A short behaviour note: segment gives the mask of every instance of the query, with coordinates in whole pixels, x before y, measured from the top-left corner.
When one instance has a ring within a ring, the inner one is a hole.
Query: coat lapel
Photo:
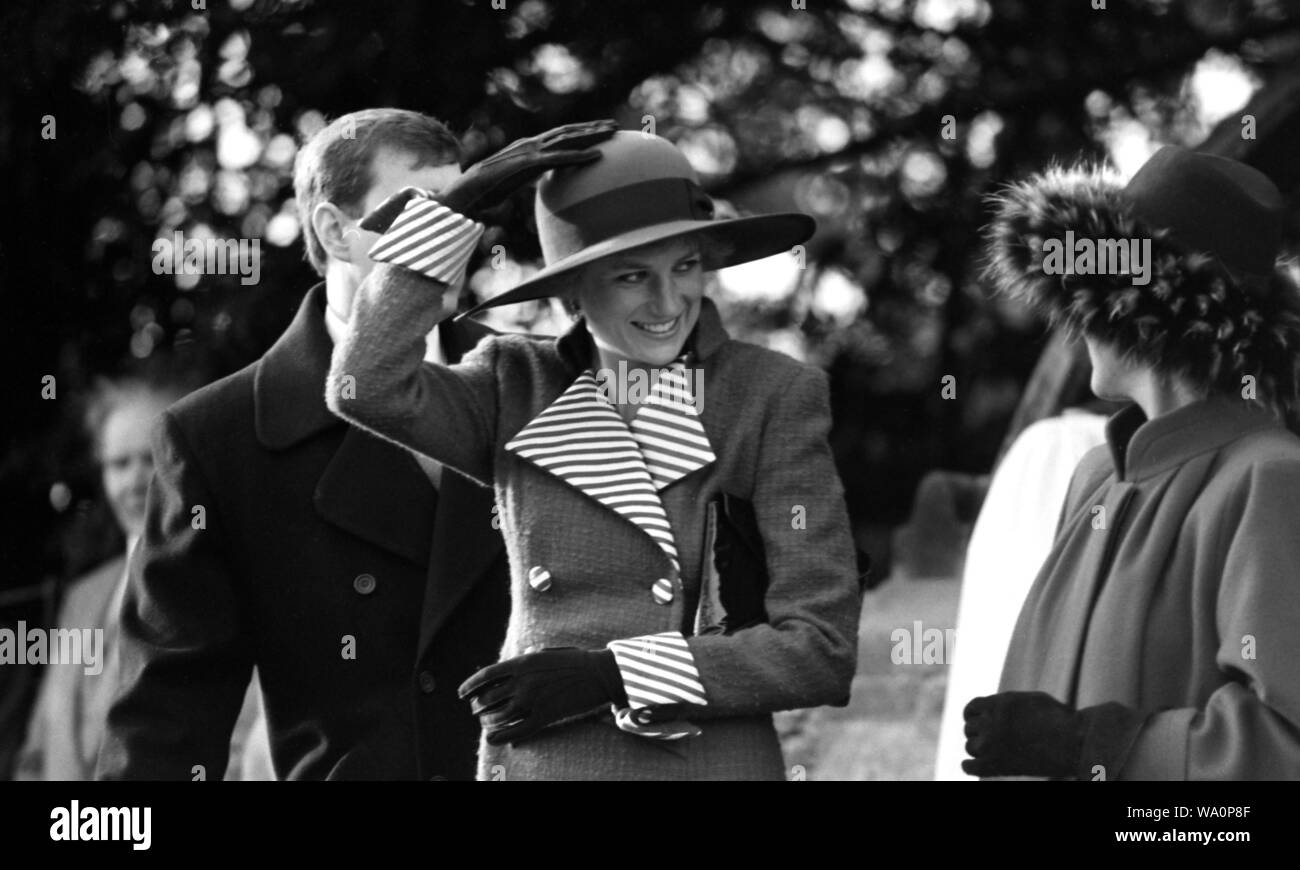
[[[590,371],[583,371],[566,390],[513,437],[504,448],[579,490],[632,523],[656,541],[677,568],[678,555],[671,527],[654,482],[633,436],[617,410],[601,396],[595,377]]]
[[[494,492],[489,488],[481,486],[456,473],[445,471],[442,476],[430,553],[420,632],[419,650],[420,658],[457,606],[475,584],[480,581],[503,552],[504,544],[500,534],[493,526]]]
[[[695,368],[691,378],[684,360],[679,360],[663,372],[653,387],[645,404],[639,407],[630,425],[631,433],[637,444],[656,489],[661,490],[693,472],[715,462],[716,458],[698,412],[702,389],[702,368]]]
[[[431,535],[438,506],[437,494],[411,454],[358,429],[349,427],[340,445],[319,481],[314,496],[315,506],[325,520],[377,546],[395,553],[421,566],[426,565],[430,555]]]
[[[682,356],[661,374],[629,426],[608,400],[612,385],[599,383],[594,372],[592,342],[583,319],[556,342],[562,359],[575,378],[565,391],[540,412],[507,443],[505,449],[543,469],[629,521],[652,538],[668,556],[675,569],[680,569],[674,533],[658,492],[717,460],[699,415],[700,377],[689,377],[687,365],[702,375],[704,360],[728,340],[713,302],[705,297],[702,301],[699,320]]]
[[[349,426],[317,483],[313,496],[316,509],[324,520],[373,544],[423,566],[428,559],[437,496],[410,453]],[[324,387],[333,347],[324,323],[325,288],[323,282],[310,289],[290,326],[260,361],[254,380],[255,426],[260,442],[270,450],[288,450],[321,433],[347,425],[330,413],[324,403]]]

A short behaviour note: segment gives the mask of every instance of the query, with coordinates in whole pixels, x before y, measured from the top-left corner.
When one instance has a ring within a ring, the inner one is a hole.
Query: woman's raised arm
[[[496,415],[495,344],[490,337],[454,367],[424,363],[425,336],[441,321],[455,312],[443,304],[448,285],[403,267],[378,262],[359,288],[348,335],[335,346],[325,394],[329,409],[356,426],[432,458],[484,484],[491,484]]]

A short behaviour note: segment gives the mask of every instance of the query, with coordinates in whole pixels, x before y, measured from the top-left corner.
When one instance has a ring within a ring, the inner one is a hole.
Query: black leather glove
[[[436,200],[450,209],[472,219],[480,219],[488,211],[504,202],[511,194],[553,168],[592,162],[601,156],[592,146],[611,137],[618,128],[614,120],[603,120],[561,126],[534,137],[517,140],[500,151],[472,166],[435,196]],[[416,194],[415,188],[405,188],[387,199],[360,221],[360,228],[383,234],[404,209],[407,201]]]
[[[1104,704],[1077,711],[1044,692],[1005,692],[973,699],[964,710],[967,753],[972,757],[962,762],[962,770],[973,776],[1039,776],[1059,778],[1084,778],[1092,762],[1102,762],[1113,756],[1120,757],[1140,726],[1127,709],[1117,704]],[[1085,764],[1085,746],[1089,755],[1097,755]],[[1113,735],[1095,733],[1099,731],[1113,731]]]
[[[479,716],[488,744],[519,743],[535,735],[546,727],[579,718],[610,704],[625,706],[628,702],[614,654],[608,650],[591,651],[572,648],[544,650],[504,661],[478,671],[459,687],[459,697],[470,700],[473,713]]]

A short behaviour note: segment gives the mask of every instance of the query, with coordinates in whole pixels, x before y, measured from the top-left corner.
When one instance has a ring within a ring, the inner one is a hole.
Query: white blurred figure
[[[967,549],[956,627],[956,647],[948,678],[935,767],[935,780],[978,780],[962,772],[961,763],[966,757],[963,709],[972,698],[996,693],[1010,639],[1026,596],[1052,544],[1071,476],[1085,453],[1104,442],[1105,415],[1069,408],[1059,416],[1041,420],[1027,427],[1011,446],[993,476]]]

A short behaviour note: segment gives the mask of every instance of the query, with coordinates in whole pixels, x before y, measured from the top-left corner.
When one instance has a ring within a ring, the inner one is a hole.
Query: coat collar
[[[618,411],[600,395],[598,383],[590,371],[582,371],[561,395],[528,423],[504,447],[623,517],[654,539],[676,569],[679,565],[675,539],[664,507],[637,442]]]
[[[333,346],[324,324],[325,286],[322,281],[309,290],[291,324],[258,363],[254,378],[254,405],[256,434],[263,445],[273,450],[286,448],[335,425],[342,425],[342,421],[331,414],[324,402],[324,386]]]
[[[685,343],[685,348],[691,352],[691,360],[702,362],[710,358],[729,338],[714,302],[707,297],[702,297],[700,311],[696,326]],[[557,350],[573,377],[591,367],[594,359],[594,346],[584,318],[579,318],[569,330],[557,340]]]
[[[348,426],[329,412],[324,401],[324,386],[333,346],[324,323],[325,287],[319,283],[308,292],[290,326],[259,363],[254,377],[255,431],[260,442],[273,451],[287,449],[321,432],[345,426],[346,431],[317,482],[313,498],[317,510],[329,523],[422,566],[431,562],[431,548],[447,556],[450,551],[445,543],[439,548],[436,538],[475,538],[489,561],[500,548],[500,537],[491,530],[478,542],[477,523],[466,526],[462,517],[485,515],[491,510],[491,492],[447,473],[440,498],[410,453],[359,429]],[[446,320],[440,326],[444,352],[452,363],[491,330],[470,321],[453,326]],[[478,560],[457,558],[471,580],[477,577]]]
[[[1119,479],[1133,481],[1145,479],[1182,464],[1198,454],[1217,449],[1252,431],[1279,425],[1266,409],[1256,403],[1230,397],[1215,396],[1195,402],[1149,421],[1138,404],[1130,405],[1113,416],[1107,423],[1106,435],[1112,461]]]
[[[254,377],[255,431],[260,442],[269,449],[278,450],[292,446],[334,426],[345,424],[329,412],[324,400],[324,390],[333,348],[324,320],[326,294],[324,282],[319,282],[308,291],[290,325],[259,362]],[[470,320],[454,323],[449,319],[439,325],[441,345],[449,363],[454,363],[492,330]]]

